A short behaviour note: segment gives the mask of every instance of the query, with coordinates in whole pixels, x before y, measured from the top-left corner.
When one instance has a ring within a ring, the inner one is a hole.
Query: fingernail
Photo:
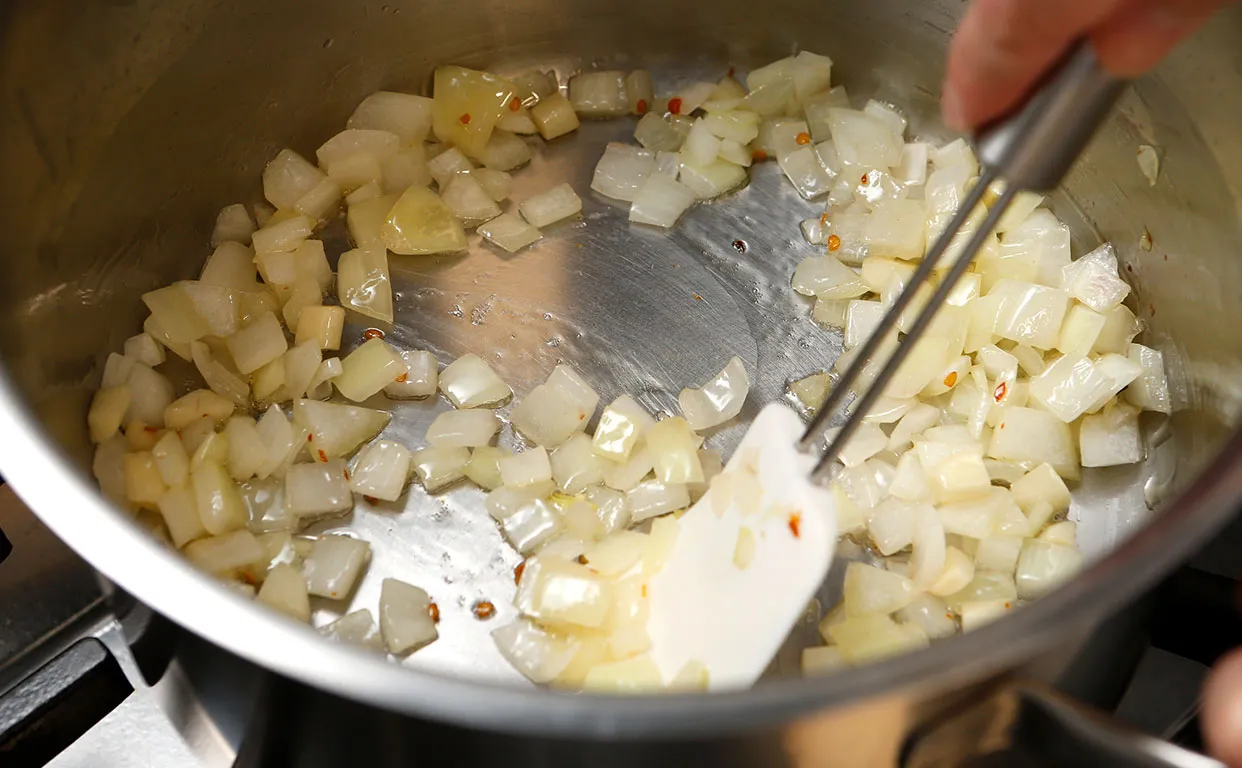
[[[960,132],[965,132],[969,127],[966,122],[961,101],[956,89],[951,86],[947,86],[943,93],[941,103],[943,120],[950,129]]]

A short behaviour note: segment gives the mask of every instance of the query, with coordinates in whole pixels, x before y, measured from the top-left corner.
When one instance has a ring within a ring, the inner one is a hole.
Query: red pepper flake
[[[768,159],[768,154],[763,149],[757,149],[752,152],[752,162],[762,162]]]
[[[317,452],[320,461],[324,463],[328,463],[328,457],[323,449],[319,449]]]
[[[994,400],[998,403],[1003,400],[1008,390],[1008,384],[1002,380],[994,390]]]
[[[428,604],[428,613],[432,621],[437,624],[440,622],[440,611],[437,604],[434,601]]]
[[[683,100],[679,97],[674,97],[668,103],[668,112],[674,115],[680,115],[683,105]]]
[[[581,413],[580,412],[579,421],[582,421],[586,419],[586,415]]]
[[[1010,609],[1011,608],[1011,604],[1010,602],[1006,602],[1004,605],[1004,606],[1006,609]]]
[[[1002,422],[999,428],[1003,430],[1006,427],[1005,423]]]
[[[811,137],[809,133],[805,132],[801,132],[796,135],[795,140],[797,144],[803,146],[811,144]]]
[[[955,385],[958,379],[958,374],[956,371],[952,371],[944,378],[943,382],[944,386],[951,388]]]
[[[838,250],[841,246],[841,240],[839,236],[835,234],[831,234],[828,239],[828,249],[830,252]]]
[[[801,515],[797,513],[794,513],[789,516],[788,522],[788,526],[792,534],[796,538],[800,538]]]
[[[372,496],[364,495],[364,500],[371,504],[375,504],[378,503],[378,499]]]
[[[203,413],[202,415],[201,413],[201,418],[209,418],[209,414],[205,413]]]
[[[494,604],[487,600],[483,600],[475,603],[471,610],[477,620],[487,620],[491,618],[495,615],[496,611]]]
[[[405,383],[408,379],[408,372],[402,374],[394,380],[399,383]]]
[[[383,331],[377,328],[369,328],[364,331],[362,335],[365,340],[369,340],[378,338],[382,340],[385,336]]]
[[[865,173],[861,176],[860,183],[866,186],[869,182],[869,173]]]
[[[525,561],[521,561],[514,569],[514,578],[515,584],[520,584],[524,570],[526,565]]]
[[[351,480],[350,473],[347,467],[343,470],[343,475],[346,481],[347,481]]]
[[[946,613],[945,615],[946,619],[950,619],[950,621],[953,617],[951,613]]]
[[[472,119],[471,115],[468,113],[464,113],[459,118],[460,122],[464,125],[469,125]]]
[[[648,112],[649,106],[645,99],[639,99],[636,103],[636,110],[637,114],[642,115],[646,114]]]
[[[307,438],[308,443],[311,442],[313,442],[313,435],[308,435]]]
[[[521,110],[522,104],[521,100],[514,96],[510,101],[508,106],[509,106],[510,111],[517,112]]]
[[[1153,316],[1156,314],[1156,310],[1154,306],[1154,305],[1149,303],[1148,307],[1151,315]]]
[[[257,586],[257,580],[253,574],[249,572],[241,572],[240,577],[243,582],[252,586]]]
[[[700,302],[704,300],[702,296],[696,293],[692,292],[692,296],[696,301],[700,301]]]
[[[588,561],[585,555],[580,554],[577,558],[577,562],[582,565],[587,565]]]
[[[735,68],[731,66],[728,71],[727,76],[731,78],[734,77],[735,73]]]
[[[820,221],[822,225],[828,225],[829,213],[825,212],[821,214]]]

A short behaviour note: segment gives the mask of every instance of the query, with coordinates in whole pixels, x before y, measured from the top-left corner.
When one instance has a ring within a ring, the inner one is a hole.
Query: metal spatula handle
[[[984,128],[975,139],[976,153],[984,169],[948,226],[938,238],[904,288],[842,375],[799,442],[800,448],[810,450],[830,424],[868,365],[960,232],[994,180],[1005,181],[1004,190],[956,260],[899,345],[858,400],[817,464],[812,478],[826,480],[838,454],[850,440],[962,276],[1019,190],[1048,191],[1057,186],[1095,133],[1126,86],[1126,82],[1103,71],[1089,45],[1081,42],[1041,83],[1014,113]]]

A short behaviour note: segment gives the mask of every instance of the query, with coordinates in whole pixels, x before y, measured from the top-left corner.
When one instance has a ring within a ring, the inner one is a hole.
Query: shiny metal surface
[[[776,680],[745,693],[635,700],[560,694],[515,686],[485,636],[506,617],[476,623],[467,610],[476,596],[506,602],[513,556],[480,511],[478,494],[459,489],[441,499],[412,494],[404,509],[362,509],[350,526],[377,544],[376,557],[354,603],[374,607],[377,576],[390,571],[425,585],[443,606],[442,639],[399,669],[361,651],[325,644],[311,630],[260,610],[216,586],[106,507],[86,473],[83,416],[105,354],[139,327],[141,292],[198,270],[214,213],[224,203],[255,199],[261,165],[283,145],[307,153],[338,129],[361,96],[379,87],[418,89],[436,63],[451,61],[507,69],[550,63],[563,78],[585,64],[642,63],[664,78],[682,79],[765,62],[801,45],[830,52],[855,98],[875,95],[909,109],[915,134],[932,135],[943,48],[959,2],[783,2],[763,9],[735,0],[703,6],[648,0],[606,6],[579,0],[476,4],[363,0],[349,4],[200,0],[64,6],[18,0],[0,24],[0,105],[15,118],[0,125],[0,162],[8,173],[0,221],[8,236],[0,258],[0,351],[7,371],[0,392],[0,469],[55,532],[132,593],[221,647],[310,686],[397,712],[503,732],[637,738],[702,735],[782,725],[787,753],[884,721],[869,749],[891,757],[907,726],[1017,664],[1048,680],[1063,666],[1065,648],[1215,531],[1242,497],[1236,420],[1242,400],[1242,311],[1237,212],[1242,190],[1242,142],[1213,94],[1242,82],[1235,40],[1242,18],[1236,8],[1125,100],[1053,205],[1075,227],[1076,253],[1104,238],[1114,240],[1136,286],[1135,305],[1173,369],[1178,414],[1151,493],[1164,513],[1147,520],[1143,483],[1156,470],[1091,472],[1076,495],[1074,511],[1097,565],[1062,591],[987,629],[908,657],[818,680]],[[793,265],[808,252],[795,226],[808,210],[767,166],[736,198],[696,210],[670,235],[629,228],[608,202],[585,195],[584,222],[556,228],[537,249],[509,258],[478,247],[456,259],[392,259],[401,319],[389,338],[449,355],[484,350],[520,394],[563,359],[578,366],[606,397],[628,390],[650,407],[669,407],[680,387],[702,381],[734,353],[742,357],[756,382],[747,414],[782,393],[785,381],[831,365],[840,338],[815,326],[786,286]],[[531,170],[516,175],[517,198],[565,178],[581,189],[603,141],[629,132],[626,122],[585,124],[582,133],[540,153]],[[417,440],[437,405],[400,405],[393,434]],[[1150,189],[1133,159],[1137,143],[1154,143],[1165,153],[1161,181]],[[711,438],[725,449],[741,430],[735,427]],[[320,604],[317,621],[340,609]],[[1138,248],[1145,229],[1153,250]]]

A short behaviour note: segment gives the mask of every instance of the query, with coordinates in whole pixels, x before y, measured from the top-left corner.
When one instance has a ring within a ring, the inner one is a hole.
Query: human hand
[[[1136,76],[1151,68],[1182,39],[1197,29],[1226,0],[974,0],[956,31],[951,44],[942,102],[943,119],[953,130],[968,131],[1002,115],[1015,105],[1045,72],[1079,39],[1088,38],[1105,69],[1119,76]]]

